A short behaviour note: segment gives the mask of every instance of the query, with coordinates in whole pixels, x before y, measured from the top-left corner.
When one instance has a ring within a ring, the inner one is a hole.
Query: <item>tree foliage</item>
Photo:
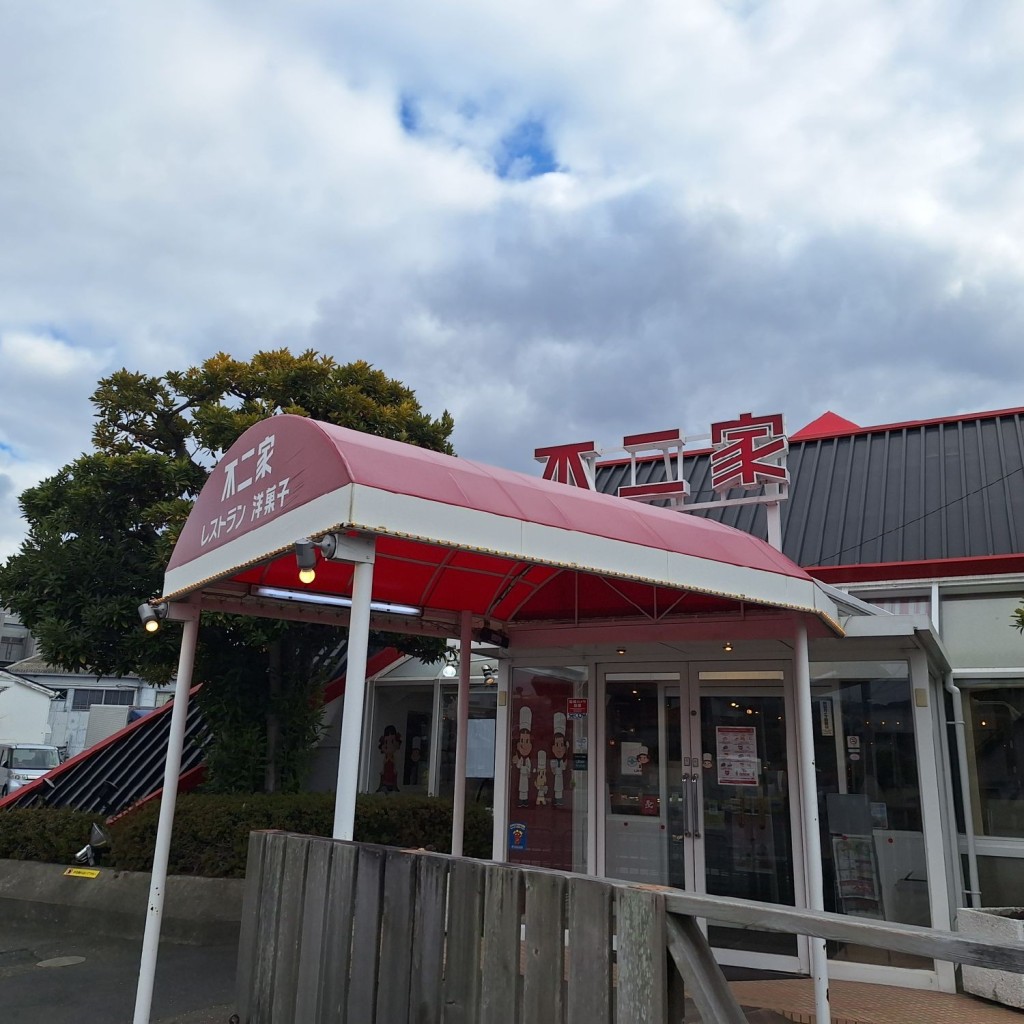
[[[20,503],[30,531],[19,551],[0,567],[0,598],[34,632],[46,661],[63,668],[117,676],[136,674],[157,684],[168,681],[176,665],[179,631],[167,627],[153,637],[139,630],[138,602],[161,590],[164,567],[198,493],[217,460],[246,429],[265,418],[282,413],[298,414],[448,453],[453,422],[447,411],[435,419],[422,410],[412,390],[364,361],[341,364],[321,353],[275,350],[241,361],[220,352],[199,366],[157,377],[123,369],[101,380],[92,398],[96,411],[92,450],[21,495]],[[215,786],[225,790],[294,788],[300,783],[319,722],[319,690],[338,668],[344,651],[338,631],[322,626],[204,615],[196,664],[197,679],[205,681],[203,707],[217,740],[208,757]],[[429,656],[433,649],[419,642],[409,649]]]

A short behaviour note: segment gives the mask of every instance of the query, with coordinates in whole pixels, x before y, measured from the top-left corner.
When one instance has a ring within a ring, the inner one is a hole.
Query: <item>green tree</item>
[[[0,567],[0,601],[17,612],[36,638],[46,661],[64,668],[118,676],[135,673],[154,683],[166,683],[176,667],[179,630],[167,627],[154,636],[139,630],[137,603],[161,589],[164,568],[191,507],[216,461],[249,426],[278,413],[299,414],[451,454],[452,417],[446,412],[434,419],[422,410],[412,390],[362,360],[343,365],[311,350],[296,356],[281,350],[259,353],[246,363],[221,353],[192,368],[155,377],[123,369],[100,381],[92,399],[96,412],[92,450],[21,495],[20,503],[30,531],[19,551]],[[338,670],[344,655],[344,631],[322,626],[204,614],[196,660],[196,678],[205,682],[201,698],[215,740],[207,755],[211,787],[224,791],[297,789],[303,779],[320,722],[320,689]],[[440,655],[434,641],[398,640],[403,650],[428,658]]]

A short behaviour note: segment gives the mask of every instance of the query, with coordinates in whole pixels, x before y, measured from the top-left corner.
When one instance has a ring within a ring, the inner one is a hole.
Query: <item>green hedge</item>
[[[270,829],[329,836],[333,827],[334,794],[321,794],[229,796],[228,795],[182,795],[177,802],[168,873],[243,878],[250,830]],[[359,841],[406,847],[423,847],[447,853],[450,849],[452,801],[426,797],[361,795],[356,799],[355,838]],[[74,853],[88,841],[90,825],[98,815],[46,807],[0,811],[0,858],[72,863]],[[103,855],[103,864],[123,870],[148,871],[151,867],[160,805],[155,800],[111,824],[112,849]],[[479,804],[469,804],[466,814],[464,840],[465,855],[484,858],[491,856],[491,813]]]

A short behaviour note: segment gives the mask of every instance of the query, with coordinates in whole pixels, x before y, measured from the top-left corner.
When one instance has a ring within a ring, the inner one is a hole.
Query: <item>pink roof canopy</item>
[[[255,588],[286,588],[314,596],[351,594],[352,566],[323,560],[308,588],[299,583],[293,547],[296,540],[336,532],[375,538],[374,601],[416,606],[439,622],[453,622],[464,609],[494,626],[534,623],[594,623],[602,620],[637,619],[663,623],[684,616],[730,613],[748,605],[806,613],[830,631],[839,631],[835,606],[810,576],[779,552],[750,535],[701,518],[543,480],[297,416],[279,415],[252,426],[223,456],[204,487],[176,545],[166,572],[163,599],[181,600],[201,592],[205,598],[266,603]]]

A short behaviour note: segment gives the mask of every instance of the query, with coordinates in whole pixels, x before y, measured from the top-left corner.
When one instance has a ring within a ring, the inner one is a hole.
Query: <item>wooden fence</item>
[[[692,894],[536,869],[276,832],[258,832],[251,835],[239,957],[237,1004],[241,1024],[638,1024],[665,1024],[682,1019],[684,988],[707,1024],[741,1024],[745,1021],[696,921],[700,916],[737,926],[810,935],[1024,973],[1024,944],[1010,946],[936,930]]]

